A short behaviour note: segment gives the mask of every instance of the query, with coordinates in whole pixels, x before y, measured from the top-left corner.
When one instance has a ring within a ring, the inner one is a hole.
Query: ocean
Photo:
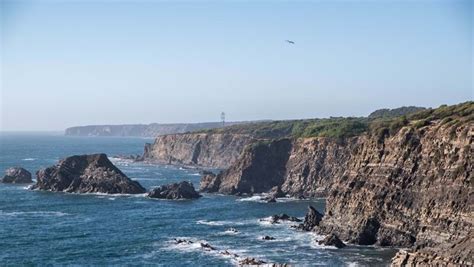
[[[339,249],[319,245],[317,241],[324,237],[294,230],[289,223],[273,224],[268,222],[268,216],[283,213],[303,219],[309,204],[323,213],[325,204],[325,199],[298,200],[294,199],[279,199],[277,203],[264,203],[258,196],[242,197],[208,194],[197,200],[181,200],[177,201],[149,199],[142,195],[77,194],[35,191],[28,190],[26,185],[16,185],[0,184],[0,265],[151,265],[174,266],[226,266],[238,264],[238,259],[253,257],[271,263],[288,263],[298,266],[375,266],[388,265],[395,249],[352,245]],[[37,170],[55,164],[59,159],[73,155],[95,153],[106,153],[114,164],[128,176],[148,189],[164,184],[185,180],[191,181],[198,189],[200,177],[198,170],[162,165],[154,165],[117,159],[115,155],[141,154],[145,143],[152,139],[108,137],[74,137],[48,133],[0,133],[0,170],[2,174],[7,167],[18,166],[26,168],[34,175]],[[199,243],[209,243],[216,250],[205,250]],[[189,240],[194,243],[175,244],[175,238]],[[225,253],[226,249],[230,253],[240,255],[237,259]],[[272,236],[275,240],[261,240],[265,235]]]

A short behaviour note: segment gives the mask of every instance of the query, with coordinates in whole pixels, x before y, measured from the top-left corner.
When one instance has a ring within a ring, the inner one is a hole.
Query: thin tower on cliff
[[[225,113],[223,112],[221,112],[221,115],[222,127],[226,126],[225,125]]]

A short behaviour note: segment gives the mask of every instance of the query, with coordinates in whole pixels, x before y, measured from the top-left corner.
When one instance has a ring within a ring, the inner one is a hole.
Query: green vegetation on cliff
[[[206,130],[203,132],[215,133],[238,134],[243,134],[250,135],[256,138],[267,139],[289,138],[312,137],[345,138],[356,136],[368,132],[383,138],[388,135],[392,135],[398,132],[398,130],[405,126],[411,126],[417,129],[429,125],[432,121],[441,120],[443,124],[449,123],[453,125],[457,125],[474,120],[474,102],[470,101],[456,105],[448,106],[444,105],[434,109],[423,109],[415,107],[407,107],[399,109],[395,109],[396,112],[389,116],[373,116],[376,118],[360,117],[334,117],[322,119],[289,120],[281,121],[267,121],[256,123],[240,125],[235,125],[217,129]],[[402,113],[408,115],[396,116],[392,115],[396,113]],[[414,113],[408,112],[417,109],[422,110]]]

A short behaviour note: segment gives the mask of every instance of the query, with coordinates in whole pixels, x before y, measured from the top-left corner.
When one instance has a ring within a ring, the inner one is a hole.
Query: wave
[[[35,158],[25,158],[21,160],[25,161],[33,161],[37,159]]]
[[[0,216],[8,216],[15,217],[24,215],[29,216],[42,216],[40,217],[47,216],[51,216],[60,217],[70,215],[72,214],[62,212],[54,211],[23,211],[5,212],[0,210]]]
[[[254,195],[254,196],[242,198],[237,199],[237,201],[244,202],[251,202],[266,203],[266,202],[263,198],[265,197],[261,195]]]
[[[221,226],[225,225],[221,222],[215,221],[199,220],[195,222],[197,223],[196,224],[208,225],[215,226]]]

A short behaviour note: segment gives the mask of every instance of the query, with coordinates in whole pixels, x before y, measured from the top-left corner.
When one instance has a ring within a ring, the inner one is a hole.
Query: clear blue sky
[[[411,105],[436,107],[442,104],[453,104],[473,99],[473,1],[333,1],[291,2],[269,1],[256,3],[243,1],[226,2],[118,1],[1,1],[1,130],[60,130],[73,125],[166,122],[188,122],[217,121],[221,111],[226,111],[228,120],[282,119],[336,116],[363,116],[378,108]],[[296,45],[285,44],[284,39],[294,40]]]

